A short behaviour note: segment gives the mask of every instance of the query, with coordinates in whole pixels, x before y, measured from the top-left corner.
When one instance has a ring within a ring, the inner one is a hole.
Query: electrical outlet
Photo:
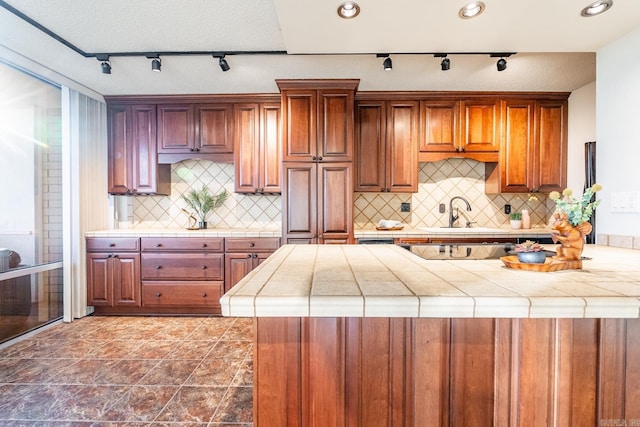
[[[446,211],[446,205],[444,203],[440,203],[439,206],[439,213],[445,213]]]
[[[504,213],[506,214],[510,214],[511,212],[511,205],[509,204],[505,204],[504,207]]]
[[[411,210],[410,203],[406,202],[402,202],[400,211],[403,212],[410,212]]]

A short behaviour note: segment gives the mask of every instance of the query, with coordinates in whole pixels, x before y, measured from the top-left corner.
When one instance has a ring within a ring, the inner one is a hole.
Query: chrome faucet
[[[449,205],[449,222],[448,226],[449,228],[453,228],[454,224],[459,218],[459,212],[457,207],[456,209],[456,213],[454,216],[453,209],[453,202],[455,199],[459,199],[465,202],[467,211],[471,211],[472,210],[469,202],[463,197],[459,196],[454,196],[456,197],[451,198]]]

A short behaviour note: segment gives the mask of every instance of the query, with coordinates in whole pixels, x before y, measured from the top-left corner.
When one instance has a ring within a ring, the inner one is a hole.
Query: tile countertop
[[[395,245],[284,245],[221,298],[223,316],[256,317],[421,317],[596,318],[640,318],[640,251],[593,245],[586,246],[583,255],[592,259],[583,261],[583,269],[552,272],[532,272],[506,268],[500,260],[424,260]]]
[[[281,237],[281,230],[278,228],[272,228],[222,229],[218,228],[190,230],[177,228],[173,229],[138,229],[132,228],[130,229],[119,229],[94,231],[85,233],[85,237]]]

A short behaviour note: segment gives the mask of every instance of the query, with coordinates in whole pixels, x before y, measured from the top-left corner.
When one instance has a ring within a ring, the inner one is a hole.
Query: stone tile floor
[[[71,426],[75,427],[104,426],[150,426],[245,427],[252,426],[252,353],[253,319],[210,317],[112,317],[91,316],[66,324],[58,324],[0,350],[0,426]]]

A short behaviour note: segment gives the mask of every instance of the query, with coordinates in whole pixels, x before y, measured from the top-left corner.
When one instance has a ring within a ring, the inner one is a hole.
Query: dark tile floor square
[[[21,340],[0,350],[0,425],[32,427],[164,426],[217,427],[252,427],[252,396],[253,374],[252,367],[253,319],[210,317],[126,317],[90,316],[70,323],[57,324],[30,337]]]

